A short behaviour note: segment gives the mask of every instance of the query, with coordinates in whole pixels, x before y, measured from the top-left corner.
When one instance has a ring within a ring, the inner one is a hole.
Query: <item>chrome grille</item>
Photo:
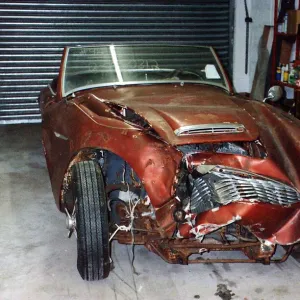
[[[300,194],[297,190],[290,186],[280,182],[261,176],[255,174],[251,174],[258,177],[251,177],[249,172],[244,173],[239,170],[235,175],[231,169],[229,171],[224,168],[213,168],[207,173],[192,180],[191,207],[191,211],[195,213],[199,213],[204,211],[234,202],[240,201],[259,202],[268,203],[276,205],[289,206],[298,202],[300,202]]]
[[[244,125],[240,124],[220,123],[216,123],[218,124],[204,124],[185,126],[179,128],[174,131],[175,135],[180,136],[192,135],[205,134],[221,134],[236,133],[240,133],[245,131],[245,129]]]
[[[199,177],[193,181],[193,188],[192,190],[190,208],[191,212],[195,213],[199,213],[205,211],[206,211],[219,206],[214,200],[213,194],[213,190],[212,188],[207,181],[202,178]]]
[[[296,190],[289,186],[278,182],[258,179],[248,178],[244,178],[239,176],[228,174],[222,174],[215,172],[210,173],[215,177],[213,185],[215,192],[218,197],[218,202],[225,204],[235,201],[245,200],[267,202],[273,204],[277,204],[287,206],[295,203],[300,201],[300,194]]]

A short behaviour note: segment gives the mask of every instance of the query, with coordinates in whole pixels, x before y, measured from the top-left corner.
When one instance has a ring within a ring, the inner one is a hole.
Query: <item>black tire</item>
[[[76,164],[72,167],[73,191],[74,198],[77,199],[76,206],[76,219],[77,241],[77,268],[82,278],[89,281],[104,279],[109,275],[110,267],[109,244],[109,234],[108,219],[106,195],[102,173],[99,165],[92,161],[83,161]]]

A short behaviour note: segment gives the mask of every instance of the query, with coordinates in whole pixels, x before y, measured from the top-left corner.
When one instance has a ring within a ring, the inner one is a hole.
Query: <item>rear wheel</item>
[[[107,207],[106,195],[102,173],[100,168],[94,161],[83,161],[76,164],[72,167],[73,196],[75,205],[77,240],[77,268],[82,278],[89,281],[103,279],[109,275],[110,267],[109,244],[109,233]]]

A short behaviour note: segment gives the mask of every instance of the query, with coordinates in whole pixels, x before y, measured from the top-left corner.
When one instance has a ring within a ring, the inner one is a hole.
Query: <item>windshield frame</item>
[[[164,80],[142,81],[129,81],[119,82],[121,81],[93,84],[79,87],[71,90],[66,93],[65,90],[65,75],[66,67],[68,59],[69,50],[73,48],[82,48],[105,47],[109,47],[113,45],[102,44],[98,45],[87,45],[73,46],[65,47],[61,63],[58,82],[58,94],[59,98],[63,98],[73,94],[77,92],[95,88],[110,87],[116,88],[120,86],[141,85],[166,84],[177,84],[181,85],[190,84],[208,85],[221,88],[231,94],[233,93],[233,89],[230,81],[213,47],[205,46],[199,46],[167,44],[115,44],[116,47],[121,46],[158,46],[181,47],[204,48],[209,48],[223,77],[224,83],[225,85],[207,81],[195,80],[180,80],[170,79]]]

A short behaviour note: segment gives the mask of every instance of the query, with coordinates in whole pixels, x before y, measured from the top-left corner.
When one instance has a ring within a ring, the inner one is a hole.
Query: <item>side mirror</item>
[[[221,78],[215,66],[216,65],[211,64],[207,64],[205,67],[205,75],[207,79],[219,79]]]
[[[268,92],[267,98],[264,99],[263,102],[269,101],[274,102],[276,102],[281,99],[283,95],[283,91],[281,87],[279,86],[274,86],[270,88]]]

